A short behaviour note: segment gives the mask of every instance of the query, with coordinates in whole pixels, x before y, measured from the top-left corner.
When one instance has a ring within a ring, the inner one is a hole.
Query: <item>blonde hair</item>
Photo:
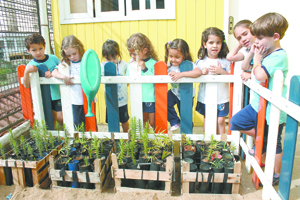
[[[64,37],[62,41],[61,50],[60,54],[61,52],[62,60],[60,61],[64,62],[63,61],[69,65],[70,65],[70,61],[64,51],[70,47],[75,48],[77,49],[81,59],[85,51],[84,47],[81,41],[73,35],[69,35],[69,36]]]
[[[127,38],[127,48],[129,49],[133,49],[137,55],[139,55],[139,53],[142,49],[147,48],[147,50],[148,50],[146,55],[151,57],[155,60],[158,61],[158,57],[151,42],[148,38],[148,37],[141,33],[134,33],[136,34],[132,34],[128,40]],[[138,61],[139,61],[139,57],[138,56]]]

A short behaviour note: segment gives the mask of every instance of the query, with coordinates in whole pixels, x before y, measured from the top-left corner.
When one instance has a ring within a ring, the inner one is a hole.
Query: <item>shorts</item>
[[[60,99],[58,100],[52,100],[51,102],[52,106],[52,110],[57,111],[55,112],[59,112],[62,111],[61,100]]]
[[[73,115],[73,119],[74,127],[77,128],[75,127],[80,127],[83,122],[84,126],[85,128],[85,119],[84,106],[82,105],[74,105],[72,104]]]
[[[217,106],[217,116],[220,117],[224,117],[228,115],[229,113],[229,102],[221,104],[219,104]],[[205,117],[205,104],[202,103],[198,101],[197,103],[196,110],[198,112]]]
[[[146,113],[154,113],[155,111],[155,102],[143,102],[143,112]]]
[[[126,123],[129,119],[128,108],[127,103],[126,105],[119,107],[119,122],[122,123]],[[108,123],[107,112],[107,107],[106,110],[106,123]]]
[[[257,127],[257,119],[258,113],[253,109],[251,105],[248,105],[245,107],[233,116],[230,121],[231,125],[231,130],[234,131],[248,131],[254,128],[255,128],[255,135],[256,137]],[[282,152],[282,146],[281,141],[283,128],[284,124],[280,124],[278,130],[278,136],[277,141],[276,154],[278,154]],[[263,147],[263,153],[266,152],[268,134],[269,124],[268,126],[266,119],[265,122],[264,134]]]

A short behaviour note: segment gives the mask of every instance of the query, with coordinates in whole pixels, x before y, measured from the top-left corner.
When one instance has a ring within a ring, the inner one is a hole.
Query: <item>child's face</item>
[[[45,46],[41,44],[31,44],[29,50],[26,51],[34,57],[34,59],[39,60],[43,60],[45,57]]]
[[[255,39],[255,38],[251,33],[249,28],[242,26],[237,26],[235,29],[234,33],[235,37],[238,41],[241,46],[243,47],[250,48],[253,43],[254,43]]]
[[[66,49],[64,49],[64,51],[68,59],[72,62],[77,62],[81,60],[81,57],[79,53],[77,48],[70,47]]]
[[[145,59],[147,58],[146,53],[147,55],[147,48],[145,48],[139,51],[139,58],[140,60]],[[128,49],[130,56],[134,59],[132,60],[136,61],[137,57],[136,53],[134,49]]]
[[[206,49],[207,49],[208,57],[212,59],[214,59],[218,58],[218,55],[222,47],[222,42],[221,38],[215,35],[212,35],[212,34],[208,36],[208,38],[207,42],[203,44]]]
[[[107,59],[106,57],[106,61],[110,62],[114,62],[112,63],[117,64],[119,59],[119,58],[118,54],[115,58],[112,58],[110,55]]]
[[[275,40],[273,39],[275,38],[271,37],[260,35],[262,36],[257,36],[255,42],[257,48],[259,48],[263,46],[266,47],[265,51],[270,50],[272,50],[272,48],[274,45]]]
[[[183,55],[179,50],[175,49],[169,49],[169,59],[170,63],[174,66],[179,66],[184,59],[184,56]]]

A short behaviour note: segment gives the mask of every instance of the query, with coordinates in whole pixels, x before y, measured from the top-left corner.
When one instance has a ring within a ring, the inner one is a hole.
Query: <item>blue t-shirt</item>
[[[283,82],[283,86],[282,97],[286,97],[287,89],[287,85],[286,87],[285,81],[288,70],[288,60],[286,52],[282,49],[278,49],[265,57],[262,62],[262,67],[267,75],[269,80],[268,87],[268,89],[272,91],[273,87],[274,75],[276,70],[281,70],[283,73],[284,78]],[[250,103],[253,108],[256,112],[258,112],[259,104],[259,96],[255,91],[254,94],[253,98]],[[267,103],[266,116],[267,124],[269,124],[271,103],[269,102]],[[281,124],[285,122],[287,116],[285,112],[281,111],[280,115],[280,119],[279,123]],[[254,78],[255,82],[259,83],[261,82],[255,79],[257,78]]]
[[[45,54],[46,58],[42,60],[38,60],[34,59],[30,61],[27,65],[33,65],[39,68],[39,65],[43,64],[47,66],[50,72],[52,72],[55,68],[60,62],[60,60],[54,55],[49,55]],[[60,89],[59,85],[55,84],[51,84],[53,85],[50,85],[51,96],[52,100],[60,100],[61,98],[60,93]]]

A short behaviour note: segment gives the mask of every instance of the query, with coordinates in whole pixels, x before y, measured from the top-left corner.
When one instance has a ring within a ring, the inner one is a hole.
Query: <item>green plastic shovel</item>
[[[82,88],[87,98],[88,104],[88,111],[86,115],[86,117],[93,117],[94,115],[92,112],[91,105],[95,96],[97,93],[100,85],[101,79],[101,69],[99,59],[95,51],[91,49],[88,49],[84,54],[81,62],[80,69],[80,79]]]

